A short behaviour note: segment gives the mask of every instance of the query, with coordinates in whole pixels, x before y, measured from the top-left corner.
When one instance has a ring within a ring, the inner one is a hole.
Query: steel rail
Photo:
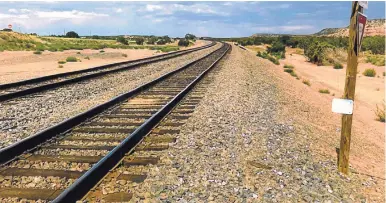
[[[172,110],[211,69],[227,54],[231,46],[224,44],[227,48],[225,52],[192,82],[162,108],[154,114],[146,121],[112,150],[89,170],[79,178],[68,188],[60,194],[57,198],[53,200],[54,203],[75,202],[80,199],[100,181],[106,174],[124,158],[125,154],[131,151],[143,138],[145,136]]]
[[[0,85],[0,90],[8,89],[13,88],[20,87],[24,85],[34,84],[51,80],[78,74],[107,69],[115,66],[124,65],[122,64],[140,62],[135,64],[129,65],[119,68],[102,72],[92,73],[94,74],[85,75],[70,79],[29,88],[22,90],[5,94],[0,95],[0,102],[44,91],[56,88],[62,86],[98,77],[109,74],[127,70],[135,68],[139,66],[148,64],[173,58],[193,52],[211,47],[215,45],[215,41],[210,44],[200,47],[187,50],[183,50],[178,52],[173,52],[141,59],[115,63],[82,70],[64,73],[52,75],[11,83]]]

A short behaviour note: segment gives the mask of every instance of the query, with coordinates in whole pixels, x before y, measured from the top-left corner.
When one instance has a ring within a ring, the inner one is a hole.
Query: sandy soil
[[[45,51],[40,55],[33,54],[32,51],[8,51],[0,52],[0,84],[8,83],[38,77],[90,68],[106,64],[142,58],[149,57],[160,53],[155,50],[141,49],[111,49],[104,49],[105,53],[99,53],[99,50],[68,50],[61,52],[53,52]],[[58,61],[63,60],[63,61],[69,56],[74,56],[82,60],[81,62],[68,63],[63,64],[63,68],[58,68]],[[204,45],[208,43],[207,41],[198,40],[193,46],[181,49],[189,49]],[[126,53],[127,57],[121,56]],[[88,56],[90,60],[84,58]],[[80,54],[76,53],[80,52]]]
[[[343,93],[345,72],[345,68],[341,70],[336,70],[329,66],[319,66],[306,62],[305,58],[300,55],[292,54],[292,56],[288,55],[286,59],[280,61],[281,65],[275,65],[264,59],[272,68],[268,70],[276,76],[281,83],[281,88],[295,101],[285,104],[289,107],[282,110],[287,112],[288,118],[299,120],[304,128],[308,128],[313,134],[318,133],[318,136],[314,136],[315,141],[311,144],[311,148],[315,154],[328,160],[333,159],[337,160],[337,154],[335,148],[339,148],[340,139],[341,115],[332,113],[331,108],[331,103],[333,98],[338,98]],[[383,67],[375,67],[370,64],[359,64],[359,74],[357,78],[356,99],[354,107],[353,128],[352,133],[350,157],[350,165],[353,169],[352,172],[364,179],[375,181],[369,187],[363,191],[369,197],[379,198],[384,199],[385,163],[385,124],[375,120],[375,113],[374,115],[375,104],[381,103],[384,98],[384,88]],[[381,78],[369,78],[361,75],[364,69],[369,67],[374,67]],[[300,78],[300,81],[283,71],[283,64],[289,64],[294,65],[295,71]],[[326,88],[330,89],[331,94],[322,94],[317,91],[322,88]],[[311,80],[311,87],[307,86],[301,82],[305,79]],[[250,51],[254,56],[256,52]],[[335,97],[331,95],[335,93]]]
[[[356,88],[356,98],[355,113],[361,121],[373,126],[379,133],[384,133],[384,124],[375,120],[375,113],[376,105],[382,105],[382,103],[385,98],[385,83],[384,76],[382,75],[385,70],[384,67],[375,66],[369,63],[359,63]],[[330,89],[331,95],[335,94],[334,98],[338,98],[343,95],[346,70],[346,64],[344,64],[344,69],[335,69],[331,66],[320,66],[307,62],[307,59],[302,55],[289,52],[286,55],[286,59],[280,61],[281,65],[288,64],[295,66],[295,72],[300,76],[301,80],[306,79],[311,81],[311,89],[318,91],[321,89]],[[374,68],[377,73],[377,77],[367,77],[362,75],[363,71],[368,68]]]

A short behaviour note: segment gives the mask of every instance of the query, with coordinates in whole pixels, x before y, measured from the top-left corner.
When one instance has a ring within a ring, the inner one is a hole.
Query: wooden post
[[[362,11],[362,9],[359,5],[358,1],[354,1],[352,4],[351,16],[350,21],[349,32],[348,59],[346,73],[345,86],[343,98],[346,99],[354,100],[355,92],[356,78],[358,62],[359,47],[357,42],[358,38],[357,31],[357,19],[358,11]],[[349,169],[349,153],[350,149],[351,135],[352,121],[353,115],[343,114],[342,119],[341,137],[340,144],[338,164],[338,171],[348,175]]]

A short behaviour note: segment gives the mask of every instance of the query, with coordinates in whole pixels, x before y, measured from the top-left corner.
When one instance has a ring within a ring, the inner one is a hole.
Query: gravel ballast
[[[129,91],[166,73],[176,69],[213,51],[222,45],[218,44],[213,47],[168,60],[150,64],[134,69],[118,73],[71,85],[48,91],[29,97],[22,98],[0,103],[0,148],[7,146],[44,129],[89,109],[97,105],[107,101],[116,96]]]
[[[150,168],[147,179],[130,191],[134,194],[133,202],[261,202],[362,202],[367,200],[361,191],[370,185],[374,184],[374,178],[365,180],[352,173],[348,178],[337,173],[335,161],[332,157],[321,157],[314,154],[310,149],[314,136],[319,136],[310,128],[305,127],[281,111],[289,103],[295,101],[283,93],[277,80],[267,69],[276,67],[233,45],[233,51],[218,65],[221,69],[215,76],[206,93],[193,115],[182,128],[176,142],[167,150],[161,152],[161,163]]]

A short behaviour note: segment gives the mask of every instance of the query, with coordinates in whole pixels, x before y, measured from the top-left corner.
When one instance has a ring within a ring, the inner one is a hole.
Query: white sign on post
[[[365,9],[368,9],[368,1],[359,1],[359,5]]]
[[[353,100],[345,99],[340,99],[334,98],[332,102],[332,112],[343,114],[352,114],[353,112]]]

